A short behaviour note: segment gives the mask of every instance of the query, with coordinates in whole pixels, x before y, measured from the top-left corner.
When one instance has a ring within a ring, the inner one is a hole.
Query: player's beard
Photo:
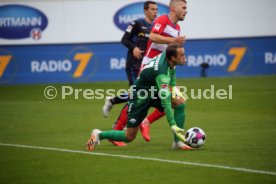
[[[151,19],[152,17],[152,21],[154,21],[156,19],[157,15],[152,15]]]
[[[183,16],[179,15],[177,16],[179,21],[183,21],[185,19],[185,15]]]

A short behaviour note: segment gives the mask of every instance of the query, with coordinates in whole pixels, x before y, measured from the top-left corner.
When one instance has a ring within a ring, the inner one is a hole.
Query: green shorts
[[[132,100],[131,98],[129,102],[128,103],[128,118],[127,127],[132,128],[138,127],[142,122],[147,115],[148,111],[150,107],[154,107],[158,109],[159,111],[163,112],[164,110],[161,104],[161,102],[160,98],[152,99],[150,97],[145,99],[140,98],[139,99],[135,93]]]

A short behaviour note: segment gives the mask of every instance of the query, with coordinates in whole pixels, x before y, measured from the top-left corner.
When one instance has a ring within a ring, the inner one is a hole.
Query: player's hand
[[[176,40],[174,41],[180,44],[184,44],[186,41],[186,37],[184,36],[179,36],[175,38]]]
[[[176,86],[175,85],[172,89],[172,98],[178,99],[179,97],[183,99],[185,102],[186,100],[186,99]]]
[[[185,134],[184,129],[182,129],[175,125],[171,126],[171,128],[172,130],[181,141],[186,142],[186,140],[184,134],[184,132]]]
[[[141,50],[137,47],[136,46],[133,50],[133,56],[138,59],[142,58],[143,54],[144,51]]]

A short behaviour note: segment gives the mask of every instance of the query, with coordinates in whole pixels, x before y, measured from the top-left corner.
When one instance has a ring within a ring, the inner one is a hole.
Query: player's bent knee
[[[132,142],[136,137],[136,135],[127,135],[126,137],[128,141],[128,142]]]
[[[172,107],[175,108],[180,105],[185,104],[185,100],[182,98],[172,98]]]
[[[128,142],[130,142],[134,140],[136,136],[138,131],[138,127],[134,128],[127,128],[126,135],[126,139],[127,137]]]

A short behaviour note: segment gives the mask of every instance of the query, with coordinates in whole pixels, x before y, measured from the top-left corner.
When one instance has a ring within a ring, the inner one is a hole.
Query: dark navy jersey
[[[138,19],[130,23],[125,32],[122,38],[121,42],[128,48],[128,52],[127,61],[130,66],[135,69],[139,70],[140,68],[141,63],[142,59],[138,60],[133,56],[133,52],[132,52],[135,47],[137,47],[144,52],[143,55],[146,51],[147,45],[148,39],[149,41],[149,36],[152,26],[153,25],[149,24],[144,18],[142,19]]]

